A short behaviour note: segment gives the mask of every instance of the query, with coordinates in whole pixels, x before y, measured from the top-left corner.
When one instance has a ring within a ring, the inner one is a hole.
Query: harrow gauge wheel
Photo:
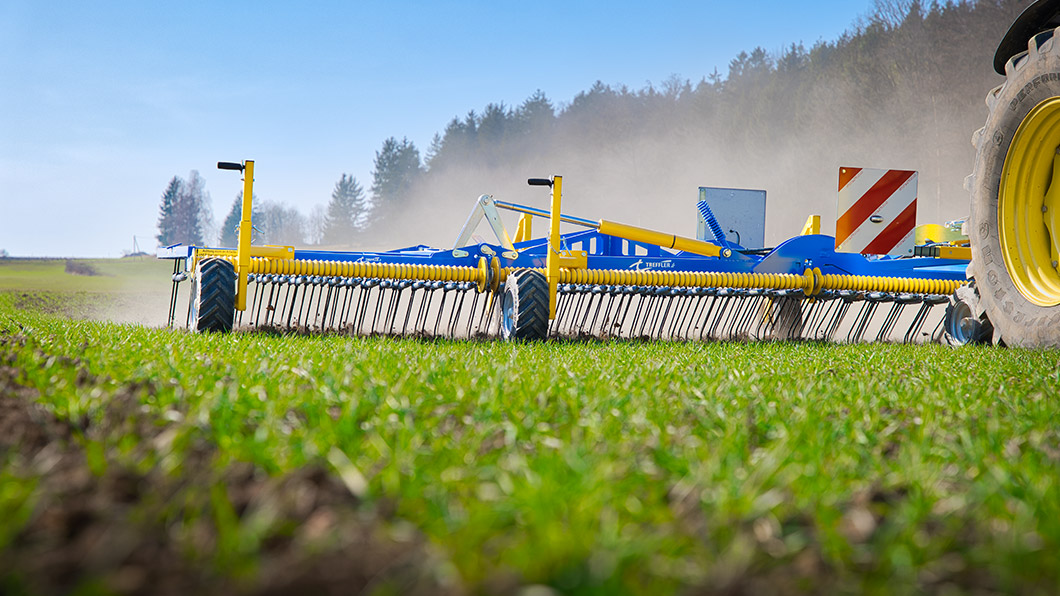
[[[975,313],[981,310],[978,305],[978,295],[973,286],[962,286],[951,298],[946,310],[943,321],[943,338],[944,343],[954,346],[989,343],[993,330],[989,322]]]
[[[978,286],[979,306],[964,319],[973,321],[984,313],[994,329],[994,340],[1025,347],[1060,346],[1060,161],[1060,42],[1052,30],[1035,35],[1028,43],[1028,50],[1009,58],[1005,68],[1006,82],[986,97],[990,112],[985,126],[972,139],[978,150],[969,188],[972,194],[969,232],[973,259],[968,270]],[[974,334],[973,324],[966,331]]]
[[[536,271],[525,269],[518,269],[508,275],[501,300],[501,334],[504,340],[544,340],[548,333],[549,311],[549,299],[548,284],[544,275]]]
[[[216,258],[207,258],[198,263],[193,289],[191,320],[192,330],[198,332],[227,332],[233,329],[235,307],[235,292],[236,275],[233,265],[227,260]]]

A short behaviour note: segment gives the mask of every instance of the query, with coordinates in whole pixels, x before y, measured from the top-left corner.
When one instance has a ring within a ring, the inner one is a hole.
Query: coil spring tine
[[[295,316],[295,328],[302,328],[301,318],[305,314],[306,310],[305,308],[306,294],[308,294],[310,299],[310,305],[312,300],[313,286],[308,284],[308,288],[303,288],[302,296],[298,311]]]
[[[345,326],[351,335],[356,335],[356,319],[359,308],[359,298],[363,291],[361,287],[362,279],[356,278],[349,287],[349,297],[346,314],[344,318]]]
[[[478,325],[476,331],[477,335],[484,335],[488,333],[488,330],[486,326],[488,311],[489,311],[490,301],[489,297],[483,294],[482,305],[482,309],[478,319]]]
[[[694,301],[693,288],[681,288],[678,293],[676,309],[667,333],[670,339],[681,339],[680,333],[684,326],[684,323],[691,305]]]
[[[735,293],[729,298],[732,305],[722,327],[724,335],[724,339],[730,340],[734,338],[733,332],[734,322],[739,316],[744,305],[744,297]]]
[[[642,328],[640,336],[649,339],[653,336],[656,325],[666,301],[665,296],[661,293],[667,288],[656,288],[651,297],[650,309],[651,321],[647,326]],[[644,323],[648,321],[648,317],[645,317]]]
[[[724,328],[724,321],[729,316],[728,312],[732,306],[733,299],[730,293],[723,294],[719,293],[717,297],[717,308],[713,318],[711,329],[709,334],[712,339],[718,340],[723,339],[719,333],[719,330]]]
[[[333,278],[329,281],[328,300],[325,305],[323,326],[328,329],[334,329],[336,316],[338,309],[342,286],[342,282],[341,278]]]
[[[345,330],[346,326],[346,321],[348,313],[348,305],[353,291],[352,286],[353,280],[348,278],[343,280],[342,287],[342,291],[341,295],[342,299],[341,304],[337,304],[337,319],[336,328],[340,330]]]
[[[319,297],[318,299],[317,317],[314,320],[314,325],[319,324],[321,330],[327,327],[328,312],[330,304],[333,288],[329,279],[327,283],[326,294],[325,292],[325,288],[321,287],[321,294],[324,299],[322,308],[321,308]]]
[[[750,339],[754,338],[751,332],[751,328],[760,312],[763,299],[761,290],[753,290],[749,300],[749,305],[738,327],[738,333],[740,337],[746,337]]]
[[[272,301],[275,288],[275,284],[271,280],[268,282],[269,286],[268,298],[266,300],[263,295],[263,300],[258,305],[258,309],[255,315],[255,325],[260,327],[262,325],[260,321],[260,314],[262,303],[263,302],[267,302],[266,313],[266,317],[273,309]]]
[[[601,337],[609,337],[610,333],[612,310],[616,302],[620,302],[621,296],[618,292],[618,286],[607,286],[605,290],[605,294],[607,298],[606,306],[603,311],[603,316],[600,322],[599,331]],[[595,316],[593,325],[596,326]]]
[[[829,324],[825,338],[828,341],[832,341],[848,311],[852,303],[844,300],[840,305]]]
[[[870,321],[874,315],[879,302],[867,301],[862,308],[859,321],[854,332],[854,343],[861,343],[863,337],[869,326]]]
[[[598,286],[593,290],[597,295],[596,304],[595,308],[592,308],[593,297],[590,295],[590,310],[592,310],[592,319],[589,325],[587,333],[590,335],[595,335],[601,310],[604,306],[605,301],[604,286]]]
[[[920,332],[929,313],[934,306],[921,296],[922,300],[921,305],[912,322],[908,328],[903,338],[903,343],[907,344],[912,343],[916,336]]]
[[[673,301],[677,299],[677,296],[672,293],[674,292],[671,287],[670,295],[665,297],[666,309],[663,309],[663,305],[659,304],[659,311],[662,315],[658,317],[658,327],[655,328],[655,334],[659,339],[663,338],[663,333],[666,329],[667,322],[670,320],[670,312],[673,308]]]
[[[326,327],[327,311],[329,304],[331,290],[330,281],[325,277],[321,282],[321,286],[318,295],[314,321],[314,328],[318,328],[322,330]],[[323,305],[320,304],[323,300]]]
[[[289,304],[285,304],[286,320],[285,329],[291,329],[291,319],[292,319],[296,301],[297,301],[299,292],[299,286],[292,283],[289,293]]]
[[[476,289],[474,290],[472,303],[468,318],[467,335],[468,339],[472,337],[472,327],[474,323],[477,306],[478,306],[479,294]]]
[[[647,304],[646,304],[640,327],[637,330],[636,337],[644,337],[644,330],[654,309],[658,297],[653,294],[649,294],[643,297]]]
[[[943,324],[945,321],[945,317],[942,317],[936,325],[934,330],[931,335],[933,343],[940,343],[944,332]]]
[[[277,294],[275,303],[273,303],[273,309],[270,315],[270,326],[276,326],[276,316],[278,312],[281,317],[286,304],[286,294],[284,298],[284,305],[280,306],[280,294],[283,293],[289,292],[289,286],[286,281],[280,280],[279,282]]]
[[[828,299],[817,297],[814,301],[809,311],[803,331],[804,337],[807,329],[813,329],[810,333],[810,338],[817,338],[823,321],[835,301],[832,299]]]
[[[636,301],[637,305],[631,325],[629,328],[629,333],[627,337],[632,338],[637,336],[638,323],[646,314],[646,308],[648,304],[648,298],[643,291],[643,287],[639,286],[635,288],[635,292],[632,296]]]
[[[576,297],[573,307],[568,314],[570,319],[567,332],[570,336],[575,334],[574,328],[582,311],[582,306],[585,299],[585,295],[581,290],[581,286],[577,286]]]
[[[609,286],[596,286],[599,288],[598,293],[598,297],[596,306],[593,310],[593,316],[588,331],[590,335],[596,336],[601,327],[596,326],[600,318],[601,312],[604,308],[608,296],[609,290]]]
[[[584,335],[585,326],[588,321],[589,315],[591,311],[594,298],[594,294],[588,292],[583,295],[585,306],[579,312],[581,320],[578,324],[578,330],[577,335],[580,336]],[[581,306],[580,302],[579,306]]]
[[[734,332],[733,337],[740,338],[747,337],[750,325],[757,309],[757,305],[760,297],[754,294],[749,295],[745,295],[743,299],[744,305],[739,317],[733,330]]]
[[[370,279],[363,279],[360,286],[357,309],[357,318],[356,327],[358,335],[365,334],[364,324],[367,318],[367,313],[371,297],[371,292]]]
[[[457,287],[459,294],[458,298],[454,302],[454,313],[451,317],[448,327],[449,335],[450,339],[455,339],[456,330],[462,311],[463,304],[466,297],[466,287],[465,289],[462,284]]]
[[[494,334],[493,325],[493,321],[494,313],[499,311],[501,306],[499,300],[494,299],[493,303],[491,308],[488,308],[489,313],[488,313],[486,330],[487,334]]]
[[[667,333],[668,338],[673,339],[677,338],[676,332],[680,327],[683,320],[683,316],[687,308],[688,298],[688,293],[686,288],[681,288],[676,297],[677,302],[673,318],[669,319],[670,323]]]
[[[682,337],[686,339],[692,339],[692,334],[696,328],[696,322],[706,296],[703,288],[696,288],[691,300],[690,312],[683,332]]]
[[[741,337],[741,331],[743,322],[746,317],[746,313],[750,310],[748,307],[753,304],[753,300],[742,290],[740,290],[739,298],[737,303],[737,307],[730,321],[728,334],[730,339],[736,339]]]
[[[890,308],[884,320],[884,322],[877,334],[876,341],[883,341],[888,338],[893,327],[905,304],[895,303]]]
[[[673,293],[674,290],[671,288],[668,296],[662,296],[661,302],[657,319],[658,323],[657,327],[653,322],[653,331],[652,335],[656,336],[658,339],[662,339],[664,330],[669,319],[671,310],[676,297]]]
[[[438,336],[438,329],[440,325],[440,322],[444,313],[448,291],[448,288],[444,288],[442,291],[442,298],[440,303],[436,320],[434,327],[433,336]]]
[[[412,331],[413,335],[418,335],[422,333],[425,328],[425,322],[428,315],[433,294],[431,282],[424,281],[421,287],[423,291],[418,309],[416,318],[413,322]]]
[[[332,329],[336,329],[336,320],[341,308],[341,297],[343,292],[345,280],[342,278],[335,278],[332,290],[332,301],[330,307],[330,316],[327,322],[327,326]]]
[[[867,302],[862,304],[857,316],[856,316],[854,324],[848,333],[847,338],[847,343],[860,343],[860,333],[859,329],[861,329],[866,325],[862,324],[865,318],[866,309],[870,309],[870,303]]]
[[[353,293],[353,285],[356,280],[348,278],[344,280],[344,290],[342,300],[342,304],[339,311],[338,320],[338,327],[340,330],[347,331],[349,306],[351,302],[351,298]]]
[[[639,320],[645,299],[639,292],[639,289],[636,294],[631,294],[631,303],[635,299],[637,304],[636,309],[634,312],[634,316],[629,329],[629,335],[626,337],[632,338],[636,333],[636,327]]]
[[[715,292],[711,291],[706,294],[706,304],[702,311],[701,318],[698,319],[699,337],[698,339],[702,341],[708,337],[707,332],[708,332],[710,319],[712,315],[717,297]]]
[[[685,329],[683,335],[687,339],[691,339],[691,335],[697,327],[696,322],[700,319],[698,318],[707,295],[703,290],[703,288],[697,288],[697,289],[690,315]]]
[[[760,341],[764,338],[763,330],[768,328],[772,323],[774,319],[774,312],[776,305],[776,301],[770,294],[769,290],[757,290],[758,295],[756,299],[757,304],[752,311],[753,315],[746,328],[747,337],[756,341]]]
[[[584,299],[584,293],[581,292],[581,286],[572,286],[572,302],[565,317],[567,326],[566,334],[570,336],[574,335],[574,327],[577,321],[578,316],[581,311],[581,306]]]
[[[648,330],[648,337],[651,338],[661,335],[661,329],[664,325],[666,317],[664,310],[668,314],[673,297],[666,295],[671,288],[663,288],[664,293],[660,294],[657,300],[658,306],[652,319],[652,322]]]
[[[321,318],[321,303],[325,293],[325,289],[322,284],[322,280],[318,278],[313,283],[319,287],[319,291],[317,292],[315,305],[311,302],[311,306],[314,316],[312,329],[319,329],[318,325]],[[307,315],[307,328],[308,326],[308,313]]]
[[[343,278],[339,287],[339,291],[336,295],[335,314],[332,324],[338,330],[344,329],[344,318],[346,314],[347,304],[351,291],[350,282],[352,281],[348,278]]]
[[[306,294],[309,294],[310,304],[312,304],[313,286],[308,284],[308,287],[303,290],[301,299],[298,311],[295,317],[295,326],[299,329],[302,325],[301,318],[306,312],[305,304],[306,300]]]
[[[400,281],[393,282],[391,298],[387,305],[386,313],[384,319],[383,333],[387,335],[393,335],[397,309],[400,303],[403,287]]]
[[[548,324],[548,335],[553,336],[557,334],[559,323],[563,315],[568,297],[563,290],[563,284],[560,284],[557,288],[557,303],[555,316]]]

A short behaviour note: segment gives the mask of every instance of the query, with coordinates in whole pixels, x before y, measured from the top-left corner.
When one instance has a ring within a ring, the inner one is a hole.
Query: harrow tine
[[[445,310],[446,300],[448,294],[451,289],[450,283],[443,284],[442,289],[442,297],[435,323],[433,335],[437,336],[441,320]]]
[[[940,295],[921,295],[921,305],[913,319],[903,338],[903,343],[912,343],[920,332],[928,317],[930,312],[935,306],[948,303],[949,301],[948,297]]]
[[[902,313],[907,305],[922,302],[918,296],[911,294],[901,294],[894,297],[894,302],[877,336],[877,341],[883,341],[889,339],[894,327],[900,318]]]
[[[861,343],[864,335],[880,303],[886,301],[888,298],[887,294],[880,292],[872,292],[865,295],[865,302],[862,307],[859,317],[855,324],[855,326],[848,335],[848,341],[855,343]]]
[[[660,304],[660,312],[662,312],[662,316],[658,317],[658,327],[653,334],[660,339],[662,338],[664,328],[668,319],[671,308],[676,297],[674,288],[670,288],[667,293],[664,299],[665,305],[665,312]]]
[[[619,286],[618,291],[619,293],[613,316],[608,329],[609,334],[620,338],[625,327],[626,321],[632,301],[632,288],[629,286]]]
[[[472,327],[474,323],[476,311],[478,306],[479,298],[479,293],[476,289],[474,293],[471,308],[468,319],[467,333],[467,337],[470,338],[472,337]]]

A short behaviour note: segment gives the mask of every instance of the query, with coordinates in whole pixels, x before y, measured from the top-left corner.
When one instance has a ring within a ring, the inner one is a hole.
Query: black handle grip
[[[531,178],[527,181],[530,186],[552,186],[552,182],[550,179],[542,178]]]
[[[224,170],[228,170],[243,171],[244,168],[242,164],[238,163],[230,162],[218,162],[217,165],[218,169]]]

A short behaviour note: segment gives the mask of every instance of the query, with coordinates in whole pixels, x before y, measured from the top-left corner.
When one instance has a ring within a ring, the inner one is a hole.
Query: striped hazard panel
[[[912,255],[915,242],[917,187],[918,174],[914,171],[841,167],[839,174],[838,216],[836,226],[836,251],[843,252],[884,255]]]

